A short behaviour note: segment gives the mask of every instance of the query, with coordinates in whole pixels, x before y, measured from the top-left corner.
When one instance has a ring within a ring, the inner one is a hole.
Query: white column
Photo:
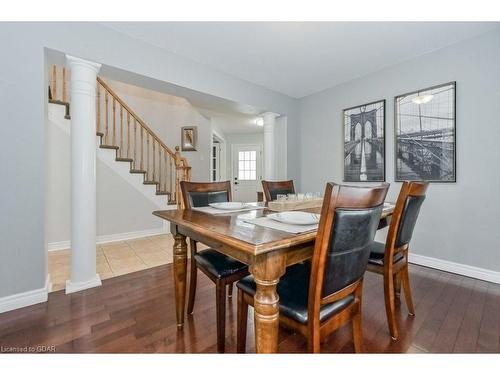
[[[71,72],[70,100],[71,110],[71,274],[70,279],[66,283],[66,294],[102,285],[100,278],[96,271],[96,75],[101,65],[99,64],[67,55],[67,65]]]
[[[276,176],[275,135],[275,120],[278,115],[275,113],[267,112],[262,115],[264,123],[263,125],[264,129],[264,180],[274,180]]]

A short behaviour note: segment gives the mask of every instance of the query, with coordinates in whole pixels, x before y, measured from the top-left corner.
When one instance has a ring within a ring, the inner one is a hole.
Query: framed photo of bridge
[[[423,180],[433,182],[456,182],[456,82],[451,82],[405,94],[395,97],[395,181],[414,180]]]
[[[344,145],[344,182],[364,182],[385,181],[385,100],[382,100],[344,109],[343,113]]]

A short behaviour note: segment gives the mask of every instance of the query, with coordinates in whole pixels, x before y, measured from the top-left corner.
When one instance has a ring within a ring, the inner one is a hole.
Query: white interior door
[[[262,145],[233,145],[232,150],[232,176],[233,198],[234,201],[245,202],[255,202],[257,199],[257,192],[260,188],[262,176],[261,177],[262,163]]]

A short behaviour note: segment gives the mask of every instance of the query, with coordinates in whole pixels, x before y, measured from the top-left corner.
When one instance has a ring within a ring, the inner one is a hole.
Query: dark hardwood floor
[[[69,295],[62,291],[51,293],[48,302],[9,312],[0,315],[0,345],[3,351],[26,347],[39,348],[54,346],[57,353],[78,352],[136,352],[195,353],[216,352],[215,286],[199,272],[197,296],[193,316],[188,316],[183,332],[177,331],[173,295],[172,264],[104,280],[102,287]],[[500,285],[412,265],[410,271],[416,314],[413,318],[408,316],[404,301],[398,309],[400,339],[393,343],[388,333],[384,306],[382,277],[367,272],[364,283],[363,326],[365,352],[375,353],[451,353],[500,352]],[[327,339],[322,346],[322,353],[354,352],[350,326],[345,326]],[[306,351],[305,338],[281,328],[279,350],[283,353],[301,353]],[[226,339],[226,351],[234,353],[236,349],[236,290],[232,302],[228,304]],[[247,351],[254,352],[253,321],[252,309],[250,308]]]

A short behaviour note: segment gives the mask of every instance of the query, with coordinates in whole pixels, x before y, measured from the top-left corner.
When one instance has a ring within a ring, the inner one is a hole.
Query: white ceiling
[[[293,97],[300,98],[347,81],[480,34],[500,26],[500,23],[472,22],[320,22],[144,22],[131,23],[104,23],[118,31],[223,72]]]
[[[231,113],[227,111],[215,110],[211,110],[200,107],[195,108],[204,116],[211,119],[213,124],[217,130],[219,130],[224,134],[240,134],[263,133],[263,126],[256,125],[256,120],[261,116],[243,114],[241,113]]]
[[[207,118],[211,118],[217,128],[223,132],[228,134],[237,133],[253,133],[262,132],[263,128],[256,125],[256,121],[259,116],[265,110],[250,105],[237,103],[229,100],[185,88],[166,82],[139,75],[109,66],[103,65],[100,71],[99,75],[106,80],[112,80],[148,90],[165,94],[170,96],[184,98],[201,114]],[[49,53],[50,63],[64,64],[64,55],[58,56]]]

